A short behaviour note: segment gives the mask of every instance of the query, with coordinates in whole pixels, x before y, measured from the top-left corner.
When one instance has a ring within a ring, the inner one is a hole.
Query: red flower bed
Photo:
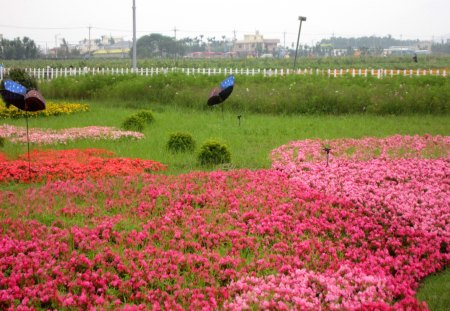
[[[0,182],[38,182],[43,180],[66,179],[79,179],[92,178],[96,179],[107,176],[135,175],[145,172],[154,172],[166,169],[164,165],[150,160],[122,158],[114,158],[113,153],[105,150],[95,149],[91,149],[81,150],[76,149],[72,150],[57,150],[35,151],[31,152],[30,157],[31,163],[29,172],[28,158],[27,154],[22,155],[18,160],[10,161],[0,161]]]
[[[424,307],[413,298],[419,279],[449,264],[448,232],[439,234],[415,223],[416,219],[406,217],[393,206],[373,206],[323,194],[275,170],[198,173],[179,176],[151,175],[110,179],[51,182],[36,189],[25,189],[15,192],[0,191],[1,209],[0,270],[4,277],[0,280],[0,306],[6,308],[16,305],[49,309],[74,308],[97,308],[133,310],[144,309],[222,309],[239,310],[253,308],[264,309],[402,309],[419,309]],[[436,214],[430,205],[430,223]]]
[[[334,150],[341,150],[340,157],[334,154],[328,167],[323,161],[322,144],[312,141],[297,143],[294,149],[281,147],[274,154],[276,159],[271,170],[198,173],[176,176],[133,174],[111,178],[109,174],[95,175],[98,179],[82,178],[56,180],[30,188],[17,187],[14,191],[0,190],[0,309],[32,309],[213,310],[286,309],[303,310],[418,310],[427,308],[414,297],[419,283],[425,276],[449,266],[450,260],[450,178],[447,138],[424,138],[402,138],[402,148],[396,148],[393,139],[355,141],[355,148],[350,141],[332,142]],[[68,159],[52,152],[34,155],[35,160],[52,163],[66,162],[88,167],[94,158],[111,159],[103,151],[91,150],[80,153],[64,153]],[[431,149],[432,154],[443,154],[443,158],[425,159]],[[318,149],[317,157],[303,151]],[[409,153],[406,141],[410,141],[415,150]],[[349,153],[355,154],[355,158],[348,159]],[[408,155],[403,160],[399,154]]]
[[[7,161],[7,159],[5,155],[0,152],[0,163],[3,162]]]

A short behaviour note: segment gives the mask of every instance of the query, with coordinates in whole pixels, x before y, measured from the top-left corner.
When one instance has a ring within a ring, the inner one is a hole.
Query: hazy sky
[[[308,44],[333,35],[338,36],[353,37],[374,35],[383,36],[390,34],[396,38],[408,39],[439,40],[450,37],[450,0],[309,0],[279,0],[275,1],[237,0],[218,1],[208,0],[136,0],[137,37],[155,32],[174,37],[176,27],[177,38],[202,36],[220,39],[224,36],[233,38],[235,30],[237,39],[242,39],[244,34],[253,33],[257,30],[267,38],[278,38],[282,44],[290,45],[296,41],[299,24],[298,15],[307,16],[307,21],[302,24],[300,44]],[[59,43],[63,37],[70,43],[75,43],[89,36],[88,25],[92,26],[91,31],[91,39],[98,38],[102,35],[122,36],[126,39],[132,39],[132,0],[0,0],[0,32],[5,39],[27,36],[35,40],[40,46],[55,47],[55,37]]]

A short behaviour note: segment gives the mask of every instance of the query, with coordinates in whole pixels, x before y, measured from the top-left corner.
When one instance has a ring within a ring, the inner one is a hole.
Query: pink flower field
[[[382,139],[368,138],[357,140],[344,139],[331,141],[309,140],[291,143],[272,151],[273,168],[266,170],[238,170],[226,172],[198,172],[177,176],[158,175],[135,171],[119,176],[97,176],[93,178],[54,178],[46,183],[0,191],[0,308],[7,310],[77,309],[90,310],[256,310],[426,310],[426,304],[416,301],[415,294],[419,283],[425,276],[449,266],[450,254],[450,173],[449,138],[436,136],[396,136]],[[328,167],[323,150],[324,146],[331,148]]]
[[[29,139],[31,143],[44,145],[45,144],[65,144],[70,141],[85,139],[99,140],[102,139],[115,140],[123,138],[140,139],[144,138],[144,134],[132,131],[125,131],[110,127],[88,126],[89,127],[75,128],[71,128],[59,130],[33,128],[29,129]],[[27,143],[26,127],[18,127],[5,124],[0,127],[0,137],[4,137],[15,143]]]

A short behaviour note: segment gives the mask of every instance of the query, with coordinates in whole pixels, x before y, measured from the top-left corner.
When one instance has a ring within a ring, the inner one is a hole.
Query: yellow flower
[[[54,102],[46,102],[46,109],[36,112],[29,112],[28,115],[32,117],[43,116],[51,116],[72,114],[72,113],[89,111],[89,105],[80,103]],[[5,104],[0,100],[0,118],[17,118],[25,116],[25,112],[13,106],[7,108]]]

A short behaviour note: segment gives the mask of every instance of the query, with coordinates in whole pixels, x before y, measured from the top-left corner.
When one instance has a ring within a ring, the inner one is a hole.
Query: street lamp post
[[[302,23],[304,21],[306,21],[306,17],[300,16],[299,17],[300,24],[299,27],[298,36],[297,41],[295,54],[293,70],[294,69],[295,71],[296,67],[296,63],[298,50],[299,44],[300,35]]]

